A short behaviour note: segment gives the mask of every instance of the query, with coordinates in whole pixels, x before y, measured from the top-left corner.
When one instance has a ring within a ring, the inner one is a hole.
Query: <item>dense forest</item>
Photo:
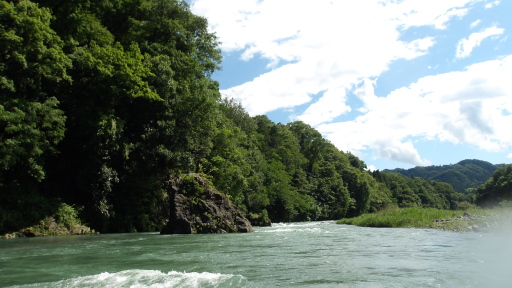
[[[451,165],[434,166],[416,167],[408,169],[403,169],[399,168],[391,170],[383,170],[386,172],[390,172],[399,173],[403,175],[411,177],[414,176],[423,178],[427,180],[431,180],[449,183],[457,192],[464,193],[472,193],[476,191],[476,188],[485,183],[499,167],[505,166],[502,164],[495,165],[485,161],[473,159],[467,159]]]
[[[512,165],[507,165],[499,168],[495,171],[490,179],[484,184],[478,187],[476,198],[476,204],[483,207],[493,207],[499,204],[507,206],[511,206],[510,204],[512,200]]]
[[[450,184],[392,173],[367,171],[365,163],[350,153],[339,150],[312,127],[300,121],[285,124],[275,123],[265,116],[250,117],[240,103],[220,96],[218,83],[212,80],[211,74],[221,67],[221,54],[216,36],[208,32],[206,19],[192,14],[186,2],[175,0],[49,0],[31,1],[0,1],[0,233],[18,230],[54,213],[64,202],[75,208],[82,222],[101,232],[155,231],[161,229],[168,217],[168,196],[165,186],[170,179],[191,173],[200,173],[245,213],[269,217],[273,222],[336,219],[377,211],[390,206],[457,209],[459,203],[473,202],[473,196],[456,192]]]

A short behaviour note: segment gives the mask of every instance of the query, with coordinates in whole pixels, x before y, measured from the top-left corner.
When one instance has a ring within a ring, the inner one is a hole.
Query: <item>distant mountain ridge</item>
[[[493,164],[486,161],[474,159],[466,159],[455,164],[436,166],[428,166],[422,167],[420,166],[408,169],[397,168],[390,170],[387,169],[382,172],[388,172],[401,174],[408,177],[420,177],[426,180],[432,180],[440,182],[445,182],[451,184],[455,191],[464,193],[469,191],[466,189],[476,188],[487,181],[497,169],[505,164]]]

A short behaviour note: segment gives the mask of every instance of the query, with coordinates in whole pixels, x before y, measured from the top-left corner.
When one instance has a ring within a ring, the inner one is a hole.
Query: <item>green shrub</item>
[[[62,203],[55,214],[55,219],[57,223],[68,227],[72,227],[77,225],[80,224],[80,220],[78,218],[78,212],[74,207],[64,203]]]
[[[181,193],[188,196],[189,197],[199,197],[204,193],[205,189],[205,183],[209,184],[210,183],[206,182],[206,178],[201,178],[194,174],[189,174],[187,175],[182,175],[181,178],[180,193]],[[200,183],[200,181],[204,181],[204,183]]]
[[[470,203],[466,201],[462,201],[464,202],[461,202],[457,204],[457,208],[458,210],[467,211],[467,210],[476,208],[476,205]]]

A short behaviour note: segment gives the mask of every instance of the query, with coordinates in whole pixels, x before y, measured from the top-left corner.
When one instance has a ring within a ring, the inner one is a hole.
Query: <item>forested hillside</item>
[[[450,185],[389,173],[365,171],[366,165],[354,155],[340,151],[313,128],[300,121],[284,124],[273,122],[265,116],[250,117],[238,102],[220,97],[218,84],[209,77],[222,63],[217,38],[207,31],[207,19],[193,15],[185,1],[171,0],[83,0],[73,1],[42,0],[38,1],[0,1],[0,234],[31,225],[54,213],[63,202],[72,205],[84,223],[101,232],[159,231],[169,217],[169,198],[165,188],[170,179],[189,173],[200,173],[245,213],[269,217],[273,221],[294,221],[343,218],[376,211],[389,206],[409,207],[414,206],[456,209],[459,202],[472,200],[454,190]]]
[[[477,187],[486,182],[497,168],[504,165],[495,165],[485,161],[472,159],[470,160],[464,160],[455,164],[436,166],[415,167],[410,169],[403,169],[383,170],[386,172],[398,173],[410,177],[420,177],[428,180],[432,180],[440,182],[450,183],[457,192],[463,193],[471,191],[475,191]]]
[[[476,198],[476,202],[479,206],[488,207],[493,207],[499,204],[504,204],[503,201],[508,201],[508,205],[504,205],[509,207],[512,200],[512,165],[507,165],[497,169],[489,180],[478,188]]]

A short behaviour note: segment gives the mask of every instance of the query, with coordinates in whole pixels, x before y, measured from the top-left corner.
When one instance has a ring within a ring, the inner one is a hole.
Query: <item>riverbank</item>
[[[1,238],[6,239],[25,237],[59,236],[70,235],[79,235],[100,234],[89,227],[83,225],[78,217],[78,211],[74,207],[64,203],[61,203],[54,215],[48,216],[41,220],[36,224],[22,229],[18,231],[8,233],[1,236]]]
[[[376,213],[366,214],[352,218],[346,218],[338,220],[336,224],[345,224],[365,227],[416,228],[428,228],[461,232],[478,231],[485,231],[508,222],[512,214],[510,209],[501,208],[489,209],[471,209],[467,211],[454,210],[442,210],[431,208],[420,208],[414,207],[400,209],[396,208],[383,210]]]
[[[57,223],[53,217],[47,217],[38,224],[33,226],[22,229],[16,232],[4,234],[1,238],[6,239],[29,237],[59,236],[72,235],[83,235],[100,234],[94,230],[81,224],[77,223],[66,225],[61,223]]]

